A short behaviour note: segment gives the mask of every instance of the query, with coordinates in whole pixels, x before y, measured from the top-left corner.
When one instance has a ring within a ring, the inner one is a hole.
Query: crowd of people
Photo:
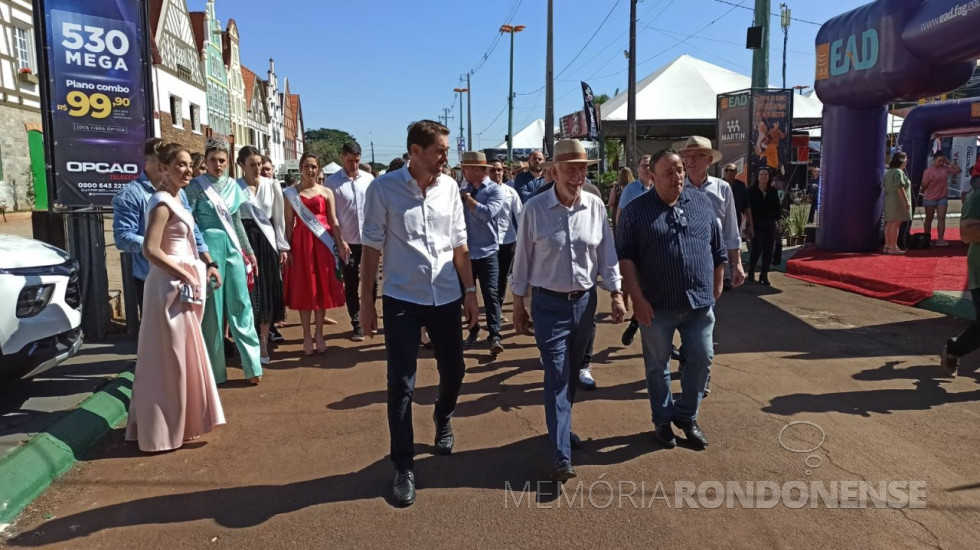
[[[516,333],[534,336],[543,372],[544,406],[551,451],[551,477],[560,483],[576,476],[571,453],[582,445],[571,424],[576,388],[595,389],[591,368],[599,290],[610,293],[611,320],[617,324],[633,313],[622,339],[627,347],[639,332],[655,440],[668,449],[677,445],[675,426],[693,449],[705,449],[709,443],[698,422],[699,407],[710,391],[715,302],[724,291],[754,279],[761,258],[760,283],[767,286],[783,205],[764,166],[750,187],[734,179],[734,166],[724,166],[722,179],[707,173],[722,157],[705,137],[692,136],[680,150],[666,149],[640,158],[637,180],[624,168],[607,204],[586,174],[593,163],[578,140],[559,140],[550,162],[535,150],[525,170],[490,161],[480,151],[462,153],[459,182],[448,169],[449,129],[426,119],[409,126],[406,157],[394,160],[378,178],[360,166],[361,149],[355,141],[342,146],[342,169],[326,178],[317,156],[307,153],[299,159],[299,179],[283,187],[272,178],[272,163],[251,146],[241,149],[235,159],[244,177],[236,181],[227,176],[229,153],[224,143],[210,142],[200,159],[182,146],[151,139],[146,146],[145,172],[114,198],[116,246],[132,255],[142,322],[127,437],[148,452],[174,449],[225,422],[216,386],[226,381],[226,333],[231,336],[248,383],[259,384],[270,358],[274,331],[288,308],[299,312],[305,355],[325,353],[326,310],[347,306],[353,342],[375,336],[383,318],[387,369],[387,406],[394,499],[405,506],[415,501],[413,398],[420,344],[432,348],[440,380],[434,414],[436,452],[451,455],[455,440],[452,419],[464,377],[464,347],[485,345],[492,357],[504,353],[502,304],[508,287],[513,295],[513,323]],[[971,332],[949,342],[949,355],[959,357],[978,339]],[[681,394],[674,396],[670,388],[670,360],[680,361]],[[741,262],[742,235],[753,241],[748,276]],[[485,326],[479,325],[478,289],[483,303]]]

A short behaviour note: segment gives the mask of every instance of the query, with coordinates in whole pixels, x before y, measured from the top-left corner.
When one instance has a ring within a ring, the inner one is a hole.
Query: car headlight
[[[54,289],[54,284],[47,284],[43,285],[34,285],[23,288],[18,297],[16,312],[17,318],[26,318],[34,316],[38,314],[46,307],[50,300]]]

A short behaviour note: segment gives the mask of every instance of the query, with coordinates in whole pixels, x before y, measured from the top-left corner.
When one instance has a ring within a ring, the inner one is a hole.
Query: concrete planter
[[[25,83],[35,84],[36,85],[39,81],[37,75],[30,73],[18,73],[18,80]]]

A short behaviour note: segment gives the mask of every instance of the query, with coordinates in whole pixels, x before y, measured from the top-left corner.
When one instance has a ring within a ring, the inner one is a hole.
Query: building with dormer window
[[[206,96],[210,135],[232,141],[232,134],[228,77],[223,51],[223,30],[216,16],[214,0],[207,0],[206,12],[190,12],[195,43],[199,56],[199,64],[206,75]]]
[[[240,37],[237,25],[234,19],[229,19],[226,30],[223,36],[223,58],[227,68],[230,109],[231,133],[234,137],[236,148],[240,148],[247,144],[256,145],[248,139],[248,127],[247,123],[249,99],[246,88],[240,54]]]
[[[270,119],[265,93],[266,83],[258,78],[256,74],[242,65],[241,69],[244,78],[245,96],[248,102],[247,117],[247,143],[256,147],[263,154],[271,157],[271,137],[269,133]]]
[[[209,122],[207,106],[206,80],[185,0],[149,0],[153,63],[153,92],[155,99],[154,127],[156,135],[169,142],[180,143],[192,151],[203,152]]]

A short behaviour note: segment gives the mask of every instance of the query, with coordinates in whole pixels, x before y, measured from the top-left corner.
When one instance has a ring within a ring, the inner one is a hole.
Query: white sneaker
[[[945,247],[949,245],[949,244],[947,241],[943,240],[937,240],[935,244],[936,244],[937,247]]]
[[[591,365],[579,370],[579,384],[583,389],[592,390],[596,389],[596,383],[591,373]]]

